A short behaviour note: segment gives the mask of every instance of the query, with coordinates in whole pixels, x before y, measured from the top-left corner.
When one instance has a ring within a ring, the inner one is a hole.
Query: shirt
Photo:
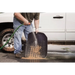
[[[39,18],[40,13],[21,13],[21,15],[31,23],[33,20],[33,19],[38,20]],[[17,19],[20,23],[24,23],[23,22]]]

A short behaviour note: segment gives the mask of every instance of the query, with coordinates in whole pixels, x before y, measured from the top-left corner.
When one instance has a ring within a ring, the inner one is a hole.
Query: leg
[[[33,25],[32,24],[27,26],[26,25],[24,33],[25,34],[26,42],[28,39],[28,34],[31,32],[33,32]]]
[[[21,50],[22,46],[21,40],[23,29],[24,31],[24,27],[23,26],[21,27],[15,32],[14,37],[14,50],[15,48],[14,52],[15,54],[20,52],[22,49]],[[14,20],[13,24],[14,30],[20,25],[22,24],[20,23],[15,19]]]
[[[28,56],[29,52],[28,54],[27,46],[28,34],[33,31],[33,27],[32,24],[27,26],[26,25],[25,32],[24,30],[26,41],[25,52],[25,57]]]

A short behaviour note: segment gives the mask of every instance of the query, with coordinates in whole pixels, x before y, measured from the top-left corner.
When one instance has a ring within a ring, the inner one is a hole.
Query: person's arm
[[[24,25],[30,25],[29,21],[23,17],[20,13],[14,13],[14,15],[18,20],[22,21]]]
[[[39,30],[39,20],[34,20],[35,30],[36,34]]]
[[[39,30],[39,17],[40,13],[36,13],[34,17],[34,20],[35,30],[36,34]]]

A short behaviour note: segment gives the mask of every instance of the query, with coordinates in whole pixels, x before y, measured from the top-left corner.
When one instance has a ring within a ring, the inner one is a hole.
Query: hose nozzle
[[[30,23],[29,24],[30,26]]]

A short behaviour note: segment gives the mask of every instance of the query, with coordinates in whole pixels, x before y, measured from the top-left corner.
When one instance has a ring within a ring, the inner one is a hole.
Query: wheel
[[[7,29],[3,30],[0,34],[0,46],[2,47],[7,41],[11,36],[14,30],[12,29]],[[8,51],[14,51],[14,35],[9,41],[7,44],[7,46],[6,44],[3,48],[3,50]]]

